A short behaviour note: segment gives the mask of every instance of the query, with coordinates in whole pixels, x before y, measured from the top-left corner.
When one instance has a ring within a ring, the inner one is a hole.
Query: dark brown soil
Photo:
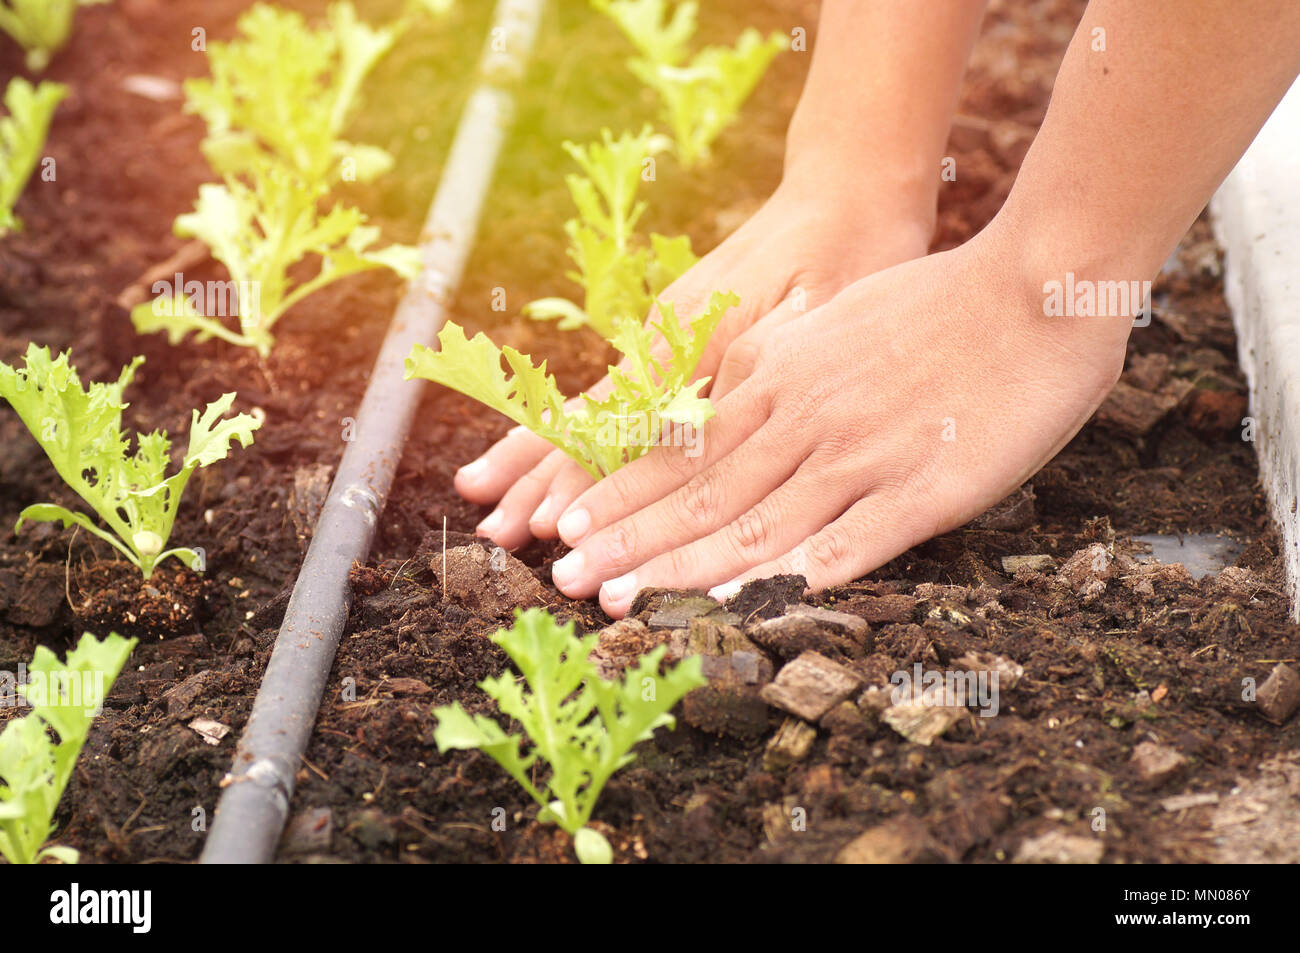
[[[1016,501],[814,601],[867,618],[875,644],[796,635],[761,647],[773,664],[818,647],[876,686],[916,663],[943,670],[969,650],[988,650],[1025,667],[996,718],[964,717],[929,747],[905,741],[864,702],[825,715],[812,751],[796,765],[764,767],[764,746],[784,719],[779,711],[739,707],[720,735],[680,718],[610,782],[596,812],[621,861],[827,861],[862,832],[881,825],[916,846],[893,859],[1005,860],[1032,837],[1058,830],[1101,841],[1107,862],[1163,862],[1220,857],[1212,806],[1168,812],[1158,802],[1183,791],[1225,793],[1266,759],[1298,746],[1300,721],[1274,727],[1241,702],[1241,681],[1300,655],[1300,631],[1288,621],[1275,538],[1258,485],[1253,446],[1240,437],[1245,401],[1214,243],[1200,222],[1155,290],[1156,321],[1133,334],[1125,386]],[[297,307],[267,361],[219,343],[177,346],[135,336],[115,297],[182,244],[169,229],[209,176],[197,149],[202,127],[174,102],[155,102],[121,91],[122,77],[141,72],[179,79],[205,69],[188,44],[196,22],[223,38],[246,3],[122,0],[80,12],[76,37],[49,72],[74,90],[57,115],[48,149],[58,162],[58,182],[34,182],[18,206],[28,228],[0,244],[0,358],[12,361],[29,341],[72,348],[84,377],[107,379],[135,352],[149,357],[129,395],[134,426],[183,432],[191,409],[234,387],[239,407],[267,413],[254,446],[194,478],[173,538],[207,551],[203,580],[172,566],[144,584],[93,541],[41,524],[0,540],[0,669],[12,670],[41,643],[62,651],[83,628],[141,635],[60,808],[60,837],[92,863],[194,860],[256,690],[310,526],[311,490],[336,462],[400,287],[378,273],[340,283]],[[474,683],[504,667],[504,655],[485,639],[509,614],[444,598],[429,558],[441,550],[441,523],[467,534],[484,513],[452,493],[451,473],[505,431],[505,424],[458,395],[430,392],[404,456],[371,565],[354,570],[355,606],[300,776],[283,860],[538,862],[570,859],[569,846],[487,756],[438,755],[430,708],[457,700],[473,711],[493,711]],[[609,356],[598,341],[513,318],[528,299],[567,292],[561,223],[570,214],[558,144],[652,119],[652,105],[621,65],[627,48],[580,0],[553,5],[454,318],[550,360],[568,391],[590,382]],[[950,144],[959,175],[944,191],[936,249],[964,241],[998,209],[1039,120],[1082,1],[993,2]],[[393,151],[395,172],[350,194],[393,241],[417,238],[486,27],[488,4],[466,3],[447,27],[420,27],[378,69],[353,135]],[[807,61],[792,53],[779,58],[737,128],[722,138],[714,167],[697,175],[662,165],[647,225],[711,247],[758,205],[779,179],[785,128]],[[1100,543],[1108,560],[1133,551],[1132,534],[1221,531],[1243,545],[1235,571],[1202,581],[1120,565],[1067,586],[1055,572],[1076,552]],[[0,409],[0,526],[34,501],[72,502],[15,415]],[[767,30],[816,25],[816,2],[769,0],[744,6],[706,4],[701,35],[728,40],[749,22]],[[517,555],[536,575],[557,615],[591,631],[608,623],[594,603],[571,603],[548,586],[555,546],[535,544]],[[1130,759],[1145,740],[1176,748],[1188,761],[1181,774],[1158,785],[1142,781]],[[1004,573],[1002,556],[1051,555],[1053,571]],[[217,746],[187,726],[199,716],[231,727]],[[22,62],[10,43],[0,44],[0,73],[6,80]],[[372,21],[399,7],[395,0],[361,4]],[[493,288],[505,288],[510,310],[495,315],[488,306]],[[493,830],[494,808],[505,809],[506,831]],[[791,829],[799,807],[807,830]]]

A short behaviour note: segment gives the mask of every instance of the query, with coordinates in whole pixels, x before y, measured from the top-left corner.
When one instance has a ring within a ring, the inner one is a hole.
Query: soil
[[[1025,671],[992,719],[967,711],[929,746],[904,740],[868,694],[822,715],[812,748],[791,764],[764,754],[786,715],[742,690],[703,697],[610,782],[595,813],[621,861],[824,861],[846,849],[871,859],[999,861],[1027,854],[1121,862],[1229,859],[1251,811],[1161,804],[1175,794],[1227,794],[1267,761],[1271,779],[1300,739],[1300,719],[1274,726],[1242,701],[1242,683],[1300,655],[1300,630],[1289,622],[1275,538],[1242,426],[1247,401],[1221,285],[1221,255],[1200,221],[1156,285],[1154,322],[1134,332],[1124,382],[1093,421],[1020,493],[967,527],[920,546],[857,582],[806,600],[866,619],[869,638],[808,625],[760,635],[754,626],[787,599],[777,591],[750,591],[735,618],[773,670],[813,648],[873,687],[916,664],[943,671],[970,651],[991,652]],[[173,100],[157,102],[122,90],[122,79],[140,72],[178,80],[204,71],[190,31],[226,37],[245,2],[126,0],[79,12],[75,37],[48,72],[72,87],[48,141],[58,180],[32,183],[18,206],[27,230],[0,243],[0,358],[13,362],[29,341],[72,349],[84,378],[109,379],[134,352],[148,357],[129,393],[131,424],[183,433],[192,409],[230,389],[267,416],[254,446],[195,476],[172,538],[206,549],[205,576],[169,567],[145,584],[97,541],[43,524],[0,538],[0,669],[12,671],[42,643],[62,652],[83,629],[137,635],[141,641],[112,694],[59,810],[59,838],[91,862],[185,862],[195,859],[278,628],[323,482],[331,474],[400,288],[391,275],[369,274],[337,284],[296,307],[267,360],[217,342],[176,346],[134,335],[117,294],[183,244],[169,229],[210,175],[197,150],[202,126]],[[486,637],[509,618],[509,599],[442,591],[442,519],[460,546],[485,511],[455,497],[450,475],[504,432],[505,423],[461,397],[430,387],[401,466],[369,566],[354,569],[354,606],[296,791],[282,861],[414,862],[571,860],[566,834],[535,822],[536,808],[487,756],[436,752],[431,708],[458,700],[472,712],[494,711],[475,683],[502,670],[506,658]],[[562,222],[570,213],[558,143],[650,121],[654,106],[621,64],[628,49],[582,0],[553,3],[453,318],[526,352],[547,355],[567,391],[594,379],[610,355],[596,338],[527,323],[517,309],[531,298],[568,293]],[[1084,1],[993,2],[967,82],[950,146],[958,177],[944,186],[936,249],[960,244],[998,209],[1048,103],[1053,75]],[[381,182],[347,191],[392,241],[416,240],[487,25],[488,4],[463,4],[448,25],[417,27],[378,68],[351,135],[389,148],[398,164]],[[780,56],[736,127],[721,138],[713,167],[691,175],[662,160],[646,225],[710,248],[756,208],[779,180],[784,132],[808,59]],[[37,500],[75,505],[9,409],[0,410],[0,525]],[[1132,535],[1218,531],[1242,545],[1234,568],[1198,581],[1171,567],[1134,565]],[[745,27],[815,29],[816,3],[764,0],[743,6],[705,4],[700,36],[728,40]],[[597,605],[563,599],[548,583],[559,546],[537,543],[515,554],[538,584],[516,583],[588,632],[609,624]],[[1144,779],[1142,742],[1177,750],[1184,761]],[[1048,555],[1049,567],[1007,572],[1003,556]],[[232,730],[215,746],[188,725],[211,718]],[[20,53],[0,43],[0,75],[20,71]],[[372,21],[398,9],[397,0],[361,4]],[[494,288],[506,289],[507,312],[489,309]],[[667,601],[643,600],[643,621]]]

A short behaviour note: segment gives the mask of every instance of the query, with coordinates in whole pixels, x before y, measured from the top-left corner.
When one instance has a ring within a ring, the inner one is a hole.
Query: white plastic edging
[[[1239,359],[1250,387],[1250,410],[1262,481],[1280,530],[1293,618],[1300,622],[1300,519],[1297,495],[1300,491],[1300,84],[1296,82],[1212,200],[1210,207],[1217,239],[1225,250],[1225,291],[1238,333]]]

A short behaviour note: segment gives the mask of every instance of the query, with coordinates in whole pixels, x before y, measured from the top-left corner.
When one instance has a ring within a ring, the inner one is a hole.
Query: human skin
[[[782,572],[802,573],[813,590],[854,579],[927,538],[961,525],[1019,485],[1063,447],[1097,407],[1121,371],[1132,316],[1065,318],[1044,315],[1044,285],[1073,272],[1077,281],[1149,281],[1300,71],[1300,4],[1283,0],[1091,0],[1057,78],[1051,105],[1006,205],[986,229],[960,249],[903,263],[853,282],[822,307],[800,314],[779,306],[729,343],[711,392],[718,415],[701,433],[702,454],[661,447],[581,493],[562,513],[558,534],[575,550],[553,566],[555,585],[574,599],[597,594],[609,615],[622,617],[637,590],[646,586],[703,586],[724,597],[746,580]],[[1096,28],[1105,29],[1106,51],[1092,49]]]
[[[699,313],[715,290],[735,290],[742,299],[715,331],[694,377],[714,377],[728,347],[740,334],[787,299],[813,309],[861,276],[925,254],[934,229],[940,165],[964,70],[986,0],[949,0],[937,5],[878,0],[826,0],[819,19],[819,36],[801,99],[790,126],[782,182],[760,211],[661,295],[682,317]],[[499,504],[478,526],[478,533],[509,549],[534,538],[555,538],[559,513],[593,481],[581,467],[524,428],[517,428],[456,475],[455,488],[469,501]],[[588,390],[601,396],[607,377]]]

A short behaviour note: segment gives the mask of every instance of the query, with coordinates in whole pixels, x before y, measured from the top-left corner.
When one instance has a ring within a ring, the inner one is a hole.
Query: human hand
[[[863,275],[924,254],[934,224],[924,211],[925,200],[905,201],[903,195],[868,196],[864,185],[855,200],[827,188],[824,198],[792,185],[784,185],[754,216],[661,295],[683,319],[701,312],[713,292],[735,290],[742,303],[725,314],[695,372],[695,378],[715,376],[724,353],[744,331],[783,302],[790,308],[814,308],[828,301],[838,290]],[[478,533],[509,549],[525,544],[531,537],[554,538],[559,513],[593,482],[585,472],[552,445],[523,428],[516,428],[454,477],[457,491],[471,502],[500,504],[478,527]],[[609,386],[608,376],[587,391],[600,398]]]
[[[782,307],[734,340],[723,359],[715,385],[717,415],[702,431],[693,456],[680,447],[659,447],[584,492],[559,519],[559,534],[574,550],[552,568],[556,587],[574,599],[599,595],[604,611],[621,618],[639,589],[652,586],[710,588],[719,599],[731,595],[744,580],[782,573],[802,573],[814,591],[857,578],[925,539],[963,524],[1006,495],[1051,458],[1083,426],[1121,372],[1130,318],[1045,318],[1041,276],[1029,281],[1015,273],[1015,256],[981,236],[959,249],[908,262],[856,282],[819,309],[800,315]]]

